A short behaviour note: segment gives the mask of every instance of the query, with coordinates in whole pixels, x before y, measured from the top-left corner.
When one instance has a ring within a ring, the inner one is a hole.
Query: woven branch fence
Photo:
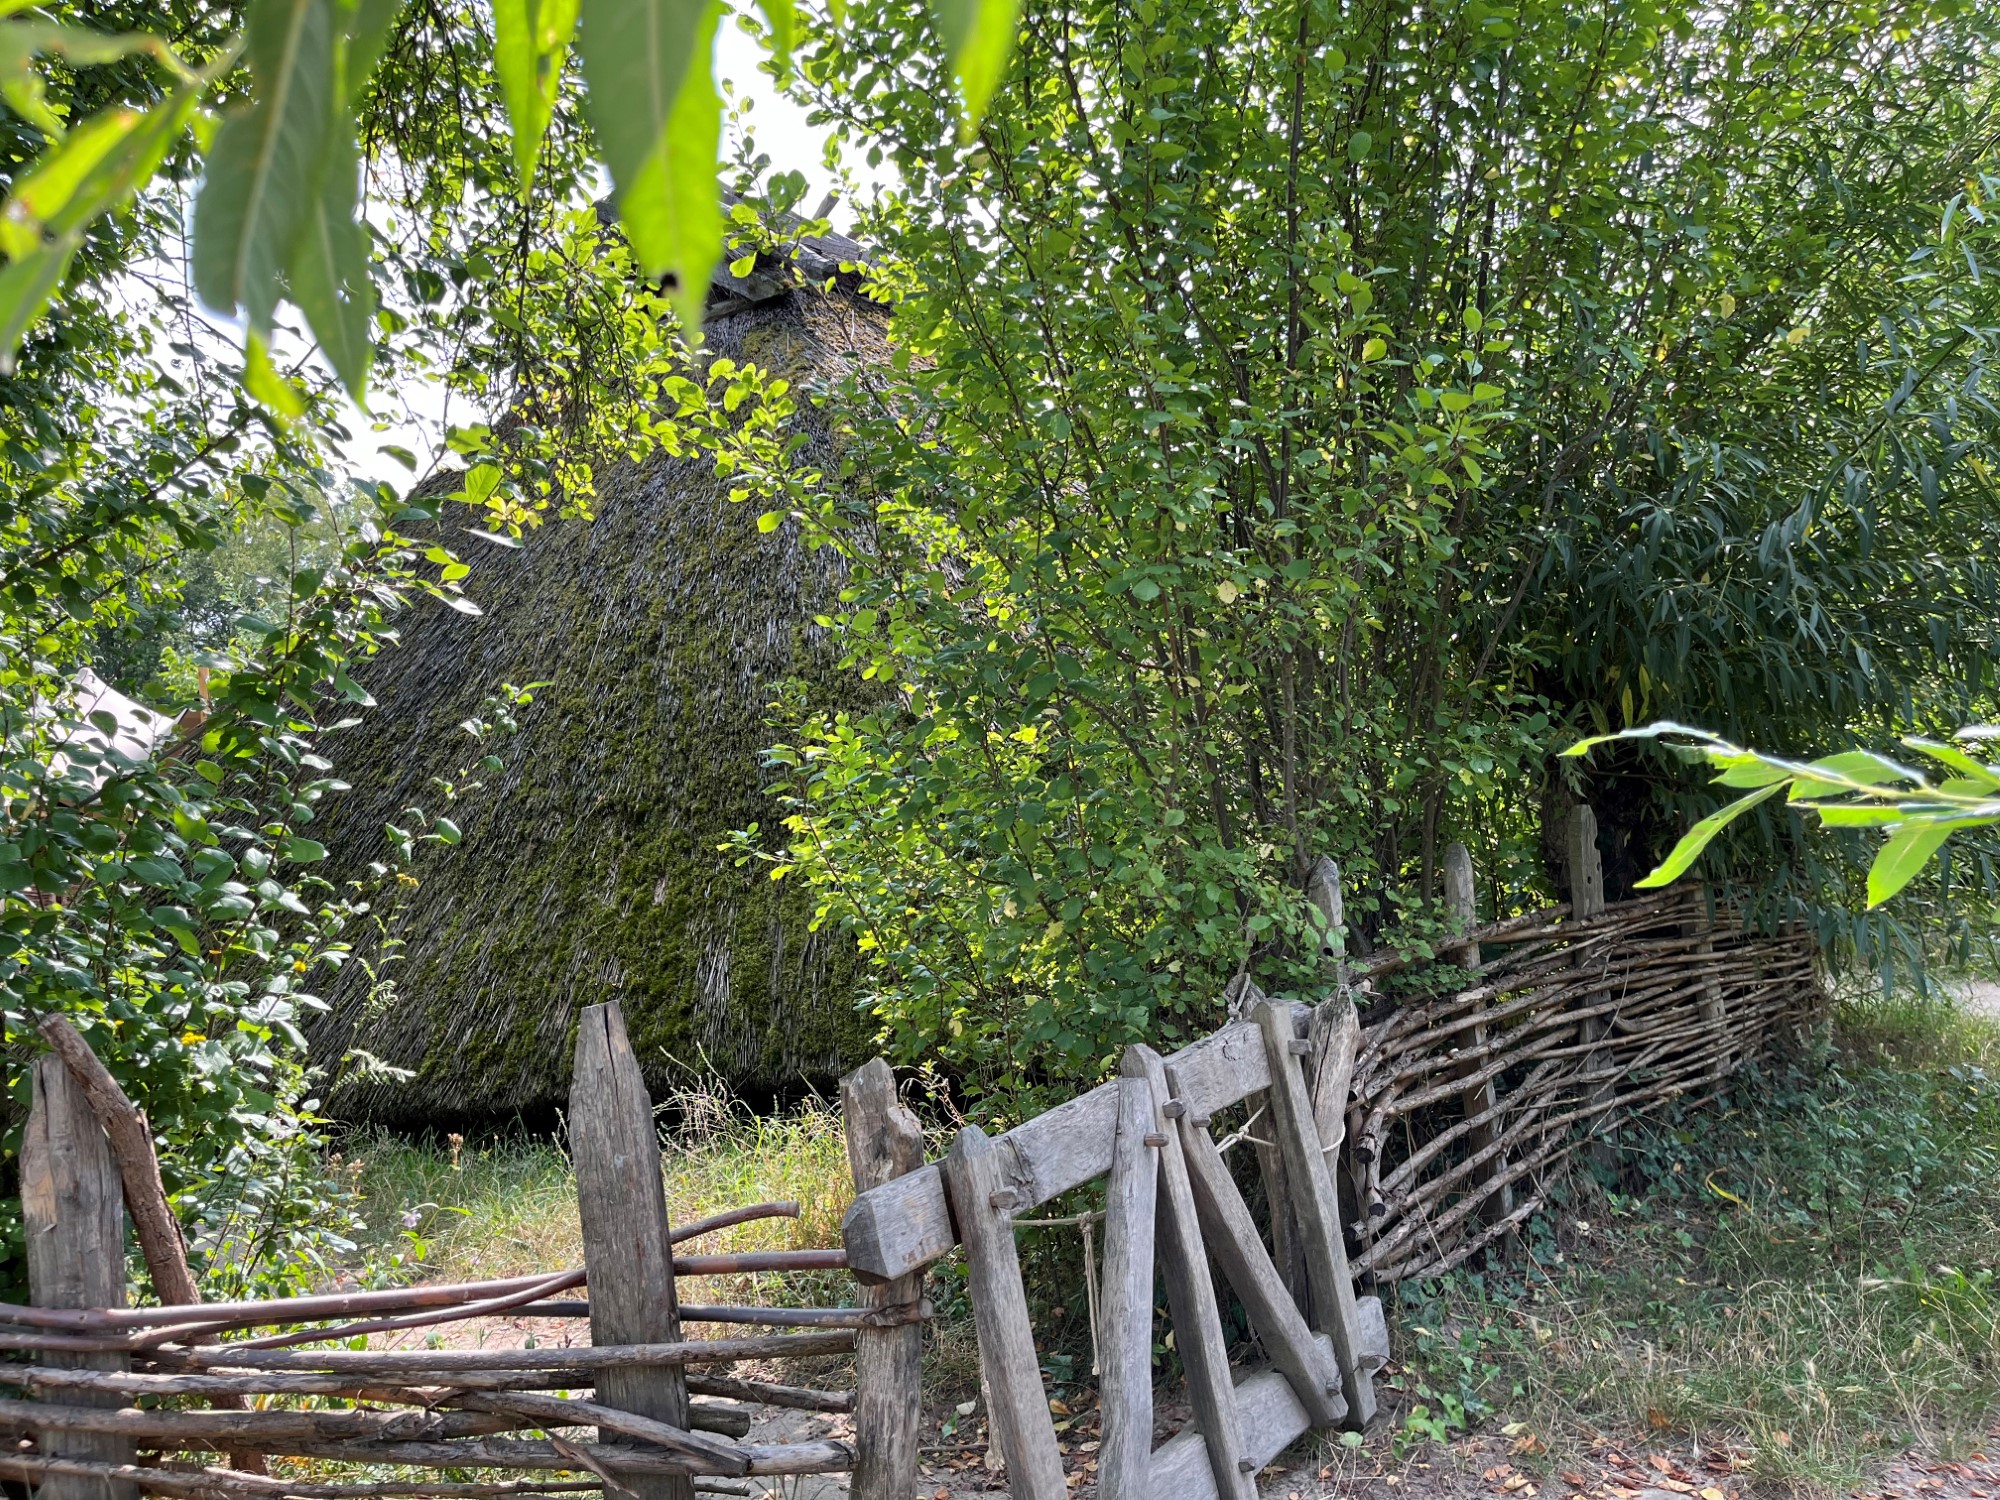
[[[1564,1161],[1621,1118],[1723,1089],[1736,1067],[1817,1024],[1828,1002],[1805,931],[1753,932],[1694,892],[1606,904],[1588,808],[1566,828],[1571,903],[1478,926],[1471,863],[1461,845],[1446,851],[1446,898],[1457,932],[1403,1002],[1374,993],[1409,961],[1345,962],[1338,870],[1322,861],[1307,892],[1322,914],[1330,983],[1311,1005],[1232,985],[1229,1024],[1170,1055],[1128,1047],[1117,1077],[993,1139],[968,1126],[936,1163],[881,1058],[842,1081],[843,1112],[857,1194],[837,1250],[691,1254],[675,1244],[795,1205],[753,1204],[694,1224],[668,1225],[650,1104],[615,1004],[588,1008],[579,1030],[570,1120],[586,1266],[539,1276],[237,1304],[199,1304],[143,1120],[74,1030],[51,1017],[21,1160],[33,1307],[0,1306],[0,1348],[34,1363],[0,1363],[0,1380],[34,1399],[0,1399],[0,1478],[31,1482],[51,1500],[389,1500],[461,1500],[598,1491],[636,1500],[766,1492],[782,1476],[848,1472],[856,1500],[909,1500],[919,1469],[923,1287],[931,1264],[963,1251],[987,1385],[988,1429],[1016,1500],[1069,1500],[1072,1487],[1053,1427],[1013,1235],[1033,1223],[1081,1224],[1096,1344],[1102,1352],[1099,1500],[1255,1500],[1255,1474],[1309,1428],[1368,1423],[1388,1336],[1373,1284],[1438,1274],[1499,1243],[1542,1204]],[[498,1313],[590,1319],[590,1346],[452,1351],[298,1347]],[[733,1271],[844,1270],[859,1278],[852,1307],[784,1309],[682,1303],[678,1280]],[[1155,1446],[1153,1335],[1163,1289],[1194,1420]],[[853,1389],[825,1390],[706,1372],[742,1361],[853,1355]],[[799,1409],[851,1418],[850,1434],[779,1443],[745,1441],[758,1408]],[[167,1307],[126,1308],[124,1209]],[[1055,1221],[1030,1218],[1037,1206],[1101,1182],[1103,1207]],[[367,1466],[298,1478],[269,1474],[267,1456]],[[682,1325],[705,1322],[802,1330],[689,1340]],[[1233,1297],[1253,1337],[1232,1347],[1223,1313]],[[1105,1230],[1102,1291],[1089,1247],[1093,1221]],[[344,1408],[276,1408],[273,1399],[330,1397]],[[1247,1142],[1256,1161],[1233,1169],[1223,1153]],[[173,1458],[228,1454],[231,1468]],[[439,1475],[384,1479],[381,1465]]]
[[[1471,983],[1411,1004],[1372,1004],[1363,1015],[1347,1113],[1348,1137],[1343,1163],[1352,1196],[1355,1270],[1376,1283],[1427,1277],[1452,1269],[1508,1235],[1543,1204],[1556,1165],[1611,1124],[1676,1099],[1696,1103],[1722,1090],[1737,1066],[1782,1044],[1796,1046],[1825,1014],[1829,997],[1818,973],[1816,944],[1802,926],[1764,933],[1746,929],[1735,912],[1712,912],[1701,890],[1677,890],[1605,905],[1590,811],[1579,808],[1569,838],[1576,901],[1468,931],[1442,958],[1468,972]],[[1471,919],[1472,870],[1462,846],[1453,845],[1446,862],[1448,900]],[[1389,959],[1356,971],[1366,986],[1404,965]]]

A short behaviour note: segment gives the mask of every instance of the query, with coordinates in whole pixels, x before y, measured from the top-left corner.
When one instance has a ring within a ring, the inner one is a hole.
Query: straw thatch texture
[[[731,504],[710,463],[660,459],[603,476],[593,523],[550,522],[509,553],[463,538],[477,565],[472,587],[482,619],[426,606],[364,679],[381,704],[331,746],[342,776],[355,787],[325,819],[338,873],[358,872],[408,804],[440,805],[430,782],[475,758],[457,725],[500,683],[549,680],[501,750],[507,767],[467,815],[463,846],[428,858],[394,925],[407,945],[386,995],[357,961],[345,966],[312,1041],[326,1063],[357,1046],[418,1076],[390,1083],[345,1070],[328,1104],[339,1117],[406,1125],[548,1109],[564,1097],[576,1012],[596,1000],[619,999],[655,1093],[687,1067],[708,1065],[736,1084],[762,1089],[833,1077],[866,1043],[852,1002],[859,968],[851,943],[833,930],[811,933],[805,896],[717,851],[731,830],[775,821],[758,758],[777,685],[796,674],[822,704],[856,691],[814,620],[840,586],[838,559],[802,548],[792,524],[762,535],[755,504]],[[851,289],[785,291],[768,275],[751,286],[723,274],[710,308],[710,351],[761,364],[806,387],[851,361],[886,358],[882,312]],[[830,458],[822,413],[800,402],[810,463]]]
[[[1610,1123],[1679,1098],[1693,1103],[1729,1087],[1733,1072],[1779,1045],[1796,1045],[1826,1013],[1829,998],[1818,974],[1816,945],[1805,928],[1749,931],[1721,912],[1712,923],[1701,893],[1674,893],[1612,904],[1597,917],[1567,922],[1567,907],[1532,913],[1477,933],[1481,960],[1469,983],[1365,1018],[1354,1070],[1344,1164],[1354,1193],[1359,1244],[1353,1267],[1383,1282],[1436,1275],[1466,1260],[1538,1209],[1561,1161]]]

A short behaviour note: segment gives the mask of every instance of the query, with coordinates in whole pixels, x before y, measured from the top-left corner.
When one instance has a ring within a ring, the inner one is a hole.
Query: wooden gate
[[[990,1402],[989,1420],[1015,1500],[1062,1500],[1068,1492],[1039,1365],[1014,1240],[1014,1219],[1065,1192],[1105,1178],[1105,1263],[1099,1323],[1101,1436],[1098,1494],[1108,1500],[1167,1494],[1178,1500],[1252,1500],[1255,1474],[1309,1428],[1365,1424],[1374,1414],[1373,1374],[1388,1357],[1380,1300],[1354,1296],[1329,1154],[1339,1146],[1358,1033],[1354,1007],[1343,993],[1315,1008],[1269,1000],[1244,983],[1233,997],[1231,1025],[1165,1058],[1146,1045],[1127,1048],[1117,1078],[996,1138],[971,1125],[959,1132],[947,1157],[861,1192],[843,1225],[849,1268],[866,1281],[903,1286],[962,1243]],[[1195,1421],[1157,1449],[1153,1447],[1152,1346],[1156,1254]],[[1259,1146],[1273,1256],[1210,1131],[1213,1116],[1247,1101]],[[1229,1365],[1210,1256],[1242,1304],[1271,1366],[1239,1381]],[[868,1370],[862,1368],[857,1418],[870,1402]],[[907,1497],[914,1472],[879,1493]]]

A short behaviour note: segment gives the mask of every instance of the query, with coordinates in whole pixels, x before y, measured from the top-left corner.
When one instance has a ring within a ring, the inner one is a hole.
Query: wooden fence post
[[[1248,1117],[1255,1121],[1260,1114],[1267,1117],[1250,1131],[1269,1214],[1272,1259],[1291,1296],[1301,1307],[1306,1304],[1307,1288],[1304,1253],[1282,1153],[1268,1124],[1269,1103],[1267,1090],[1250,1093],[1244,1101]],[[1224,997],[1232,1020],[1250,1020],[1249,1007],[1263,998],[1246,974],[1232,980]]]
[[[1195,1423],[1202,1433],[1217,1494],[1224,1500],[1255,1500],[1254,1464],[1246,1456],[1213,1281],[1180,1139],[1169,1121],[1185,1113],[1185,1104],[1171,1097],[1163,1058],[1149,1046],[1128,1045],[1121,1061],[1121,1075],[1145,1077],[1153,1093],[1156,1131],[1165,1139],[1160,1149],[1156,1220],[1161,1268],[1165,1278],[1176,1349],[1182,1359]]]
[[[910,1322],[890,1328],[857,1330],[855,1342],[856,1384],[854,1427],[857,1458],[850,1493],[857,1500],[910,1500],[916,1486],[921,1415],[921,1326]],[[891,1068],[878,1056],[842,1080],[841,1089],[848,1159],[858,1194],[920,1168],[925,1157],[922,1130],[914,1115],[898,1101]],[[862,1305],[878,1308],[900,1306],[919,1300],[925,1275],[922,1271],[862,1289]]]
[[[1319,1328],[1331,1338],[1347,1408],[1347,1421],[1352,1427],[1364,1428],[1375,1416],[1376,1403],[1370,1374],[1361,1366],[1358,1317],[1337,1201],[1294,1046],[1297,1040],[1290,1008],[1267,1000],[1256,1008],[1256,1018],[1264,1034],[1274,1110],[1273,1126],[1284,1149],[1303,1231],[1315,1313]]]
[[[1465,931],[1477,926],[1476,883],[1469,852],[1461,842],[1448,844],[1444,857],[1445,902],[1449,913]],[[1462,1108],[1468,1120],[1491,1115],[1499,1099],[1495,1079],[1489,1078],[1468,1088],[1462,1097]],[[1480,1213],[1487,1222],[1494,1222],[1511,1212],[1513,1205],[1512,1185],[1504,1182],[1485,1200]],[[1475,1154],[1490,1147],[1501,1133],[1498,1118],[1489,1118],[1467,1131],[1467,1149]],[[1447,962],[1468,970],[1476,970],[1482,960],[1478,943],[1447,949],[1443,955]],[[1497,1153],[1480,1171],[1480,1177],[1488,1180],[1505,1174],[1505,1153]],[[1472,1046],[1481,1047],[1488,1041],[1488,1028],[1483,1021],[1468,1032]],[[1482,1054],[1469,1061],[1460,1073],[1478,1073],[1489,1059]]]
[[[1565,849],[1571,893],[1571,921],[1579,923],[1602,916],[1605,906],[1601,858],[1596,841],[1597,825],[1593,809],[1581,802],[1571,810],[1565,826]],[[1586,1018],[1579,1025],[1579,1040],[1594,1044],[1609,1032],[1609,1021],[1602,1016]],[[1615,1152],[1607,1141],[1595,1141],[1590,1149],[1593,1160],[1607,1168],[1615,1163]],[[1592,1105],[1606,1105],[1616,1097],[1615,1084],[1608,1079],[1589,1095]],[[1584,1055],[1584,1071],[1595,1072],[1604,1065],[1605,1054],[1593,1051]],[[1592,1121],[1592,1129],[1603,1120],[1602,1113]]]
[[[1321,957],[1334,971],[1333,977],[1337,983],[1344,979],[1343,969],[1346,950],[1344,920],[1344,903],[1339,865],[1329,857],[1321,856],[1315,862],[1307,878],[1305,892],[1308,900],[1319,914],[1321,926]]]
[[[104,1135],[84,1095],[59,1057],[45,1053],[33,1063],[33,1101],[20,1150],[21,1195],[31,1300],[35,1306],[117,1308],[126,1305],[124,1230],[120,1178]],[[116,1464],[133,1462],[134,1444],[120,1436],[44,1430],[38,1435],[43,1456]],[[38,1487],[43,1500],[137,1500],[136,1486],[84,1478],[51,1476]],[[124,1354],[49,1354],[41,1361],[56,1367],[114,1370],[130,1369]],[[123,1396],[77,1390],[64,1393],[69,1404],[119,1407]]]
[[[103,1130],[122,1183],[123,1198],[158,1298],[163,1305],[197,1305],[202,1300],[188,1263],[184,1238],[164,1191],[157,1155],[147,1120],[74,1026],[60,1013],[50,1013],[37,1028],[64,1064]],[[261,1453],[236,1450],[229,1455],[232,1466],[244,1472],[265,1475],[269,1469]],[[213,1398],[218,1409],[247,1410],[249,1406],[242,1396],[225,1394]]]
[[[1107,1182],[1099,1393],[1101,1432],[1098,1492],[1101,1500],[1141,1500],[1148,1494],[1153,1424],[1152,1381],[1152,1341],[1154,1298],[1154,1240],[1159,1152],[1165,1136],[1156,1130],[1153,1092],[1145,1078],[1125,1075],[1119,1079],[1119,1111],[1112,1165]]]
[[[589,1276],[592,1342],[596,1344],[678,1343],[681,1333],[658,1140],[650,1100],[617,1003],[586,1006],[580,1018],[570,1102],[570,1132],[586,1268]],[[685,1373],[679,1365],[606,1369],[597,1376],[597,1401],[686,1430],[689,1421]],[[694,1492],[690,1477],[623,1473],[619,1484],[639,1500],[692,1500]]]
[[[1005,1184],[997,1146],[977,1126],[967,1125],[958,1134],[942,1168],[966,1258],[982,1370],[986,1378],[989,1422],[1006,1466],[1009,1494],[1016,1500],[1066,1500],[1068,1489],[1039,1366],[1019,1264],[1012,1219],[1016,1191]]]

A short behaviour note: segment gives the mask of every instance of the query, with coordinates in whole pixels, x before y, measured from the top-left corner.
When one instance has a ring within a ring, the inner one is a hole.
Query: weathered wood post
[[[966,1259],[982,1371],[985,1377],[989,1424],[1005,1463],[1009,1493],[1016,1500],[1066,1500],[1068,1490],[1037,1357],[1015,1241],[1012,1215],[1020,1194],[1005,1179],[998,1146],[973,1124],[960,1130],[943,1165],[943,1174]]]
[[[123,1198],[155,1289],[162,1305],[193,1305],[202,1301],[187,1260],[185,1241],[165,1193],[148,1121],[73,1025],[63,1016],[53,1012],[38,1023],[41,1034],[61,1060],[105,1134],[122,1186]],[[262,1475],[269,1471],[262,1454],[233,1450],[229,1462],[240,1471]],[[212,1399],[218,1409],[247,1410],[249,1405],[241,1395],[219,1394]]]
[[[1263,1033],[1270,1076],[1274,1129],[1284,1150],[1290,1180],[1297,1185],[1295,1195],[1305,1247],[1316,1326],[1331,1339],[1350,1426],[1363,1429],[1377,1413],[1371,1373],[1361,1364],[1359,1320],[1336,1196],[1299,1061],[1299,1051],[1308,1045],[1296,1037],[1290,1008],[1267,1000],[1256,1008],[1255,1017]]]
[[[1565,825],[1564,844],[1571,895],[1571,922],[1582,923],[1603,915],[1605,905],[1601,857],[1597,844],[1597,825],[1593,809],[1581,802],[1571,810]],[[1601,1016],[1586,1017],[1579,1025],[1579,1040],[1586,1043],[1597,1042],[1609,1032],[1609,1021]],[[1601,1166],[1610,1166],[1616,1158],[1610,1143],[1599,1140],[1591,1146],[1591,1156]],[[1607,1105],[1615,1096],[1615,1086],[1609,1079],[1590,1093],[1592,1105]],[[1592,1074],[1604,1066],[1605,1054],[1595,1050],[1585,1055],[1584,1070]]]
[[[596,1344],[676,1343],[681,1335],[658,1139],[650,1100],[617,1003],[586,1006],[580,1018],[570,1102],[570,1132],[586,1268],[589,1278],[592,1341]],[[689,1421],[685,1373],[678,1365],[605,1369],[597,1377],[597,1401],[686,1430]],[[639,1500],[694,1500],[691,1478],[626,1473],[619,1483]]]
[[[1460,841],[1447,845],[1444,857],[1445,906],[1464,931],[1477,927],[1475,874],[1468,850]],[[1473,1155],[1490,1149],[1502,1133],[1495,1112],[1498,1096],[1495,1078],[1489,1077],[1470,1086],[1462,1096],[1462,1108],[1468,1120],[1481,1121],[1467,1131],[1467,1148]],[[1502,1183],[1483,1203],[1480,1215],[1490,1223],[1505,1217],[1513,1208],[1511,1184]],[[1481,958],[1479,945],[1473,942],[1445,950],[1445,961],[1469,971],[1478,969]],[[1496,1152],[1475,1174],[1483,1182],[1503,1175],[1505,1167],[1504,1154]],[[1461,1076],[1480,1073],[1491,1059],[1482,1052],[1460,1068]],[[1473,1047],[1482,1049],[1488,1040],[1488,1029],[1483,1020],[1468,1032]]]
[[[913,1322],[887,1328],[856,1330],[856,1387],[854,1426],[857,1458],[850,1493],[857,1500],[911,1500],[917,1481],[921,1415],[921,1326]],[[841,1091],[848,1159],[858,1194],[922,1167],[925,1154],[922,1130],[914,1115],[898,1101],[893,1075],[887,1062],[878,1056],[842,1080]],[[862,1305],[875,1308],[899,1307],[920,1299],[925,1274],[921,1272],[863,1288]]]
[[[1098,1492],[1102,1500],[1142,1500],[1149,1492],[1153,1424],[1152,1353],[1155,1224],[1159,1150],[1165,1143],[1164,1133],[1156,1131],[1153,1091],[1143,1076],[1122,1075],[1119,1080],[1119,1112],[1106,1196],[1106,1233],[1102,1305],[1104,1334],[1100,1342],[1100,1381],[1101,1439]]]
[[[124,1230],[120,1180],[108,1143],[82,1092],[60,1058],[48,1053],[35,1059],[32,1076],[33,1100],[20,1151],[21,1195],[31,1300],[37,1307],[114,1308],[126,1305]],[[117,1464],[133,1462],[134,1444],[120,1436],[43,1430],[38,1438],[44,1456]],[[45,1500],[137,1500],[136,1486],[77,1477],[48,1477],[38,1487]],[[129,1358],[122,1354],[46,1354],[40,1359],[54,1367],[129,1370]],[[119,1394],[78,1391],[65,1392],[66,1403],[118,1407],[124,1403]]]
[[[1146,1078],[1153,1095],[1156,1131],[1160,1137],[1156,1210],[1156,1236],[1177,1350],[1182,1359],[1194,1421],[1201,1432],[1217,1494],[1224,1500],[1255,1500],[1254,1463],[1246,1457],[1217,1300],[1181,1140],[1171,1122],[1185,1115],[1185,1103],[1172,1097],[1163,1059],[1152,1048],[1137,1043],[1127,1047],[1121,1061],[1121,1076]]]
[[[1249,1119],[1264,1118],[1250,1131],[1269,1214],[1272,1259],[1291,1296],[1301,1307],[1306,1304],[1307,1288],[1304,1253],[1283,1154],[1268,1123],[1269,1103],[1267,1090],[1249,1093],[1244,1102]],[[1263,998],[1245,974],[1233,979],[1225,993],[1227,1012],[1233,1020],[1251,1020],[1250,1007]]]

